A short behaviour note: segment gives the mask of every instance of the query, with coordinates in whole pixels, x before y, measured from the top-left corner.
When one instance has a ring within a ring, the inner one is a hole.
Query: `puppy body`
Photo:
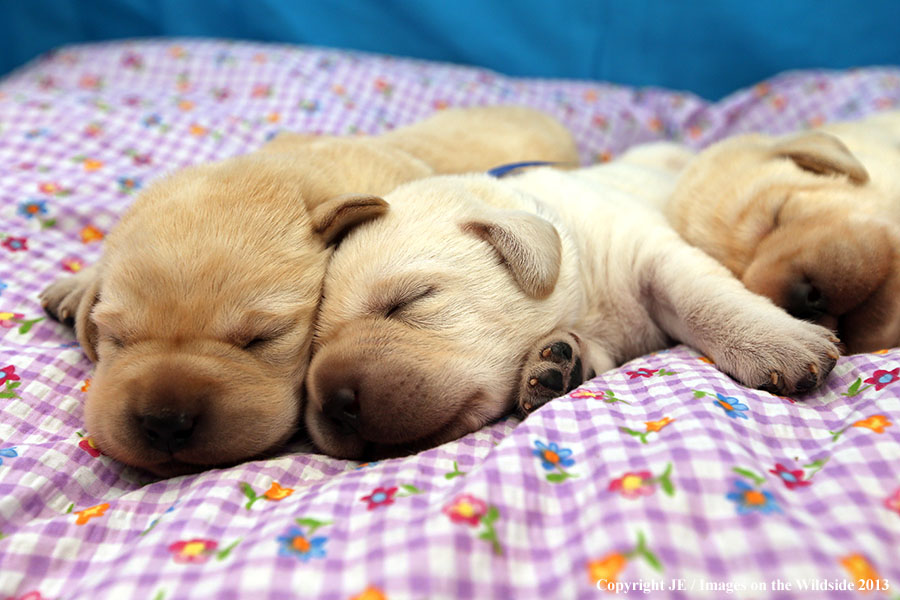
[[[280,135],[257,153],[183,170],[146,188],[107,238],[103,256],[97,265],[49,287],[41,296],[47,311],[64,319],[74,317],[79,342],[97,366],[85,408],[86,426],[105,453],[126,463],[167,475],[238,461],[277,447],[296,430],[301,387],[306,370],[313,323],[331,245],[355,225],[384,211],[384,201],[367,194],[383,194],[402,183],[436,173],[489,167],[520,160],[578,161],[571,137],[561,125],[543,114],[524,108],[496,107],[441,112],[433,118],[377,138],[320,138],[291,134]],[[444,141],[439,149],[416,153]],[[443,156],[452,150],[465,156]]]
[[[661,154],[683,162],[684,152],[670,146],[634,151],[615,163],[567,173],[552,169],[538,169],[504,181],[478,176],[432,178],[402,186],[386,197],[390,210],[351,233],[337,250],[327,273],[308,381],[307,426],[316,444],[330,455],[358,458],[369,453],[401,453],[435,445],[479,428],[522,402],[521,383],[531,378],[524,367],[542,339],[561,331],[575,333],[576,353],[586,370],[604,371],[640,354],[665,347],[673,338],[692,344],[714,359],[720,368],[751,387],[771,385],[783,393],[811,388],[829,371],[837,355],[827,330],[792,318],[765,298],[750,293],[719,264],[682,241],[655,208],[673,188],[675,173],[657,160]]]
[[[765,295],[800,318],[811,319],[838,332],[848,352],[871,351],[900,344],[900,162],[900,112],[877,115],[861,122],[833,124],[814,131],[780,137],[755,134],[735,137],[709,147],[688,164],[666,206],[665,214],[683,237],[723,263],[752,290]]]

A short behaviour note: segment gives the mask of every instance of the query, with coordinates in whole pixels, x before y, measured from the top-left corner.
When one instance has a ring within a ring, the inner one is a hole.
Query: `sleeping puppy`
[[[296,429],[314,319],[331,245],[354,226],[385,211],[386,205],[377,197],[341,195],[359,190],[382,194],[405,182],[439,172],[461,172],[524,159],[578,161],[571,135],[552,118],[525,108],[497,107],[442,112],[428,120],[378,137],[320,138],[289,134],[277,138],[259,152],[181,171],[146,188],[109,236],[98,265],[50,286],[41,297],[47,312],[64,320],[74,319],[81,347],[97,365],[85,408],[86,427],[106,455],[165,476],[243,460],[279,447]]]
[[[664,211],[681,236],[727,266],[749,289],[767,296],[795,316],[816,322],[838,332],[847,353],[866,352],[900,345],[900,111],[878,115],[859,122],[837,124],[789,136],[746,135],[725,140],[701,152],[687,167]]]
[[[569,172],[545,168],[500,180],[481,175],[434,177],[405,185],[386,196],[387,212],[353,230],[336,250],[326,276],[307,381],[306,426],[316,446],[329,455],[346,458],[398,455],[441,444],[473,431],[515,409],[527,413],[555,395],[544,388],[548,363],[559,362],[581,384],[582,373],[603,372],[641,354],[666,347],[674,339],[690,344],[712,358],[720,369],[747,386],[788,394],[808,391],[821,383],[839,356],[828,329],[795,319],[763,297],[751,293],[721,265],[680,238],[653,206],[672,190],[676,171],[644,166],[659,163],[660,148],[653,147],[647,160],[641,148],[610,164]],[[680,150],[662,147],[662,153],[675,152],[671,164],[684,162]]]

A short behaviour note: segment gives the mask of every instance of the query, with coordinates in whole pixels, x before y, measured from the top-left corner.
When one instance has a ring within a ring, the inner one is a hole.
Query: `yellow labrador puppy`
[[[295,431],[300,417],[300,394],[309,359],[308,350],[330,248],[348,229],[385,211],[387,205],[376,197],[343,194],[358,192],[384,194],[400,184],[435,173],[483,170],[507,162],[526,159],[578,161],[571,135],[550,117],[526,108],[497,107],[446,111],[420,123],[378,137],[318,138],[290,134],[277,138],[257,153],[182,170],[146,188],[107,239],[103,257],[95,267],[52,285],[42,294],[46,311],[64,320],[74,318],[78,338],[85,352],[97,365],[85,408],[86,427],[105,454],[129,464],[167,476],[238,461],[278,447]]]
[[[326,276],[307,384],[306,424],[314,442],[324,453],[349,458],[399,454],[433,446],[473,431],[513,409],[529,412],[556,394],[547,372],[552,368],[581,383],[581,372],[602,372],[678,339],[699,349],[742,384],[787,394],[807,391],[822,383],[838,356],[830,330],[793,318],[764,297],[751,293],[719,263],[683,241],[654,206],[672,191],[676,170],[647,165],[682,164],[680,150],[664,146],[636,150],[615,163],[569,172],[545,168],[500,180],[481,175],[437,177],[406,184],[386,196],[387,212],[353,230],[336,250]]]
[[[848,352],[866,352],[900,345],[900,112],[889,112],[858,122],[841,123],[789,136],[745,135],[725,140],[706,149],[689,163],[664,211],[681,236],[727,266],[749,289],[767,296],[794,315],[820,323],[838,332]]]

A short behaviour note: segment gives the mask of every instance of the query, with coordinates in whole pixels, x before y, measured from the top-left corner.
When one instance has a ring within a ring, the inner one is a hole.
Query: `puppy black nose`
[[[790,314],[800,319],[815,320],[824,315],[827,311],[827,303],[825,298],[818,288],[814,286],[808,281],[804,280],[793,283],[788,291],[788,300],[787,310]]]
[[[356,432],[359,426],[360,408],[360,404],[355,390],[348,388],[338,388],[324,401],[323,410],[324,414],[330,418],[344,433]]]
[[[174,453],[186,446],[194,432],[196,418],[183,414],[161,416],[144,415],[139,417],[140,426],[150,446],[155,449],[169,453]]]

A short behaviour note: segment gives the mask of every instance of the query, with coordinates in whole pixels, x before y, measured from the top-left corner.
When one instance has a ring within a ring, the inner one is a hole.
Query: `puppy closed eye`
[[[243,331],[235,334],[231,337],[232,344],[244,350],[249,351],[253,351],[265,349],[289,333],[291,328],[288,324],[271,328],[266,328],[258,330]]]
[[[243,344],[242,347],[243,350],[251,350],[258,349],[269,342],[276,338],[265,336],[259,336],[251,339]]]
[[[434,286],[426,286],[415,291],[401,296],[399,300],[395,300],[387,304],[384,310],[384,316],[389,319],[396,318],[402,315],[402,312],[418,301],[425,299],[434,295],[438,289]]]
[[[105,335],[105,340],[109,342],[115,346],[115,347],[120,349],[125,347],[126,343],[122,338],[112,335]]]

